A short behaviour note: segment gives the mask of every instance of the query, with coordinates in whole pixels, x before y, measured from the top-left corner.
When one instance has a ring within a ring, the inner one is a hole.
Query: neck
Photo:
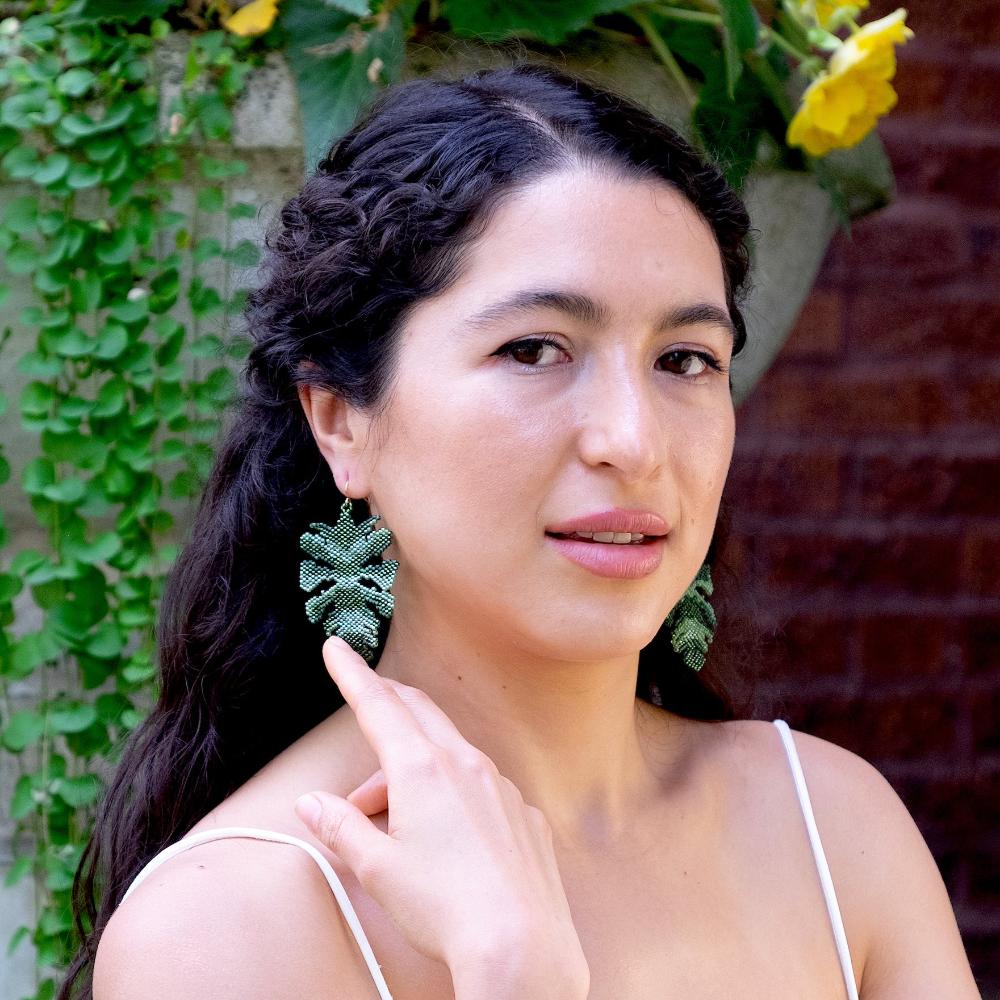
[[[635,698],[639,652],[575,661],[544,658],[509,643],[494,642],[465,625],[422,609],[395,616],[376,673],[424,690],[449,717],[465,739],[492,759],[502,775],[514,783],[527,803],[543,810],[558,839],[595,848],[629,835],[639,813],[661,802],[689,771],[692,751],[691,729],[686,720]]]

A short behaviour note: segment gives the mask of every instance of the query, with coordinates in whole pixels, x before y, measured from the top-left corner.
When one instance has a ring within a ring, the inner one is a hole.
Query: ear
[[[338,488],[342,494],[348,478],[352,497],[361,498],[371,493],[367,467],[361,459],[370,431],[370,418],[335,394],[315,386],[301,385],[296,390],[314,438],[323,457],[330,468]]]

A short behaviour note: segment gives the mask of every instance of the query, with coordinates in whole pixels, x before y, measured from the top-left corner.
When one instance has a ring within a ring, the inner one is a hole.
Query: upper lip
[[[549,525],[545,530],[550,533],[567,534],[575,532],[597,532],[640,533],[648,536],[665,535],[670,531],[664,519],[653,511],[636,509],[611,508],[601,511],[597,511],[568,520]]]

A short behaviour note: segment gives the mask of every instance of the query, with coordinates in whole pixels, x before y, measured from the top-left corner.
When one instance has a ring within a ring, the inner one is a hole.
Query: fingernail
[[[317,824],[322,812],[322,805],[316,796],[309,794],[305,794],[295,801],[295,810],[298,815],[308,826],[313,827]]]

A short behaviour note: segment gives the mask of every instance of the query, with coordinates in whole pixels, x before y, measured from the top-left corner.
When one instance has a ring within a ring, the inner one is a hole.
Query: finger
[[[369,816],[388,810],[388,790],[384,772],[379,769],[346,797],[349,802],[356,806],[365,814]]]
[[[370,871],[377,860],[392,843],[391,838],[382,832],[354,805],[341,798],[322,791],[315,791],[299,797],[295,803],[295,810],[300,819],[321,842],[340,857],[357,876],[364,869]]]
[[[412,713],[392,686],[374,672],[360,655],[338,636],[332,636],[323,644],[323,655],[328,671],[354,713],[360,729],[377,756],[380,764],[390,782],[396,774],[404,778],[407,764],[420,744],[428,745],[430,741]]]

